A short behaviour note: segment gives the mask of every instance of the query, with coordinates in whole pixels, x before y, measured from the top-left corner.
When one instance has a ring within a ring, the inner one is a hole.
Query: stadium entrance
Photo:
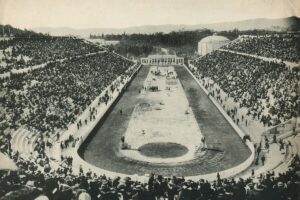
[[[141,63],[145,65],[183,65],[184,63],[184,58],[182,57],[178,57],[175,55],[150,55],[146,58],[141,58]]]

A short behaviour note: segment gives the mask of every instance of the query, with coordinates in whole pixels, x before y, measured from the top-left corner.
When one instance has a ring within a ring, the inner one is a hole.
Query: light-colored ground
[[[13,170],[17,170],[17,167],[13,160],[12,160],[6,155],[0,152],[0,170],[7,170],[5,169]]]
[[[157,67],[152,67],[146,79],[145,84],[151,80],[154,82],[153,84],[158,86],[159,91],[155,92],[146,89],[146,90],[141,91],[140,98],[144,99],[144,103],[136,105],[133,112],[125,134],[125,141],[133,149],[137,149],[147,143],[164,142],[177,143],[187,147],[189,151],[185,155],[174,158],[165,158],[149,157],[142,155],[139,151],[133,150],[121,150],[121,154],[130,158],[143,161],[157,163],[176,163],[190,160],[194,158],[195,152],[199,151],[202,147],[201,137],[203,137],[200,130],[194,115],[190,107],[181,84],[177,78],[167,80],[164,72],[162,72],[162,76],[155,76],[150,72]],[[164,71],[167,67],[160,67],[159,70]],[[176,77],[175,70],[173,74]],[[166,83],[168,82],[173,82],[170,84]]]

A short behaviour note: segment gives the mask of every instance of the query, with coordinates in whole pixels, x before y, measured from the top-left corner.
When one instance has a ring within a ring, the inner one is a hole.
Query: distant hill
[[[0,37],[6,36],[23,37],[39,36],[43,36],[43,35],[35,33],[34,31],[26,30],[26,29],[24,30],[13,27],[10,25],[4,25],[0,24]]]
[[[125,32],[126,34],[139,33],[145,33],[147,34],[159,32],[167,33],[172,31],[191,30],[205,29],[209,29],[217,31],[232,30],[234,29],[245,30],[262,29],[276,31],[300,31],[300,18],[296,17],[287,17],[289,18],[271,19],[267,19],[263,18],[231,22],[218,23],[208,24],[186,25],[174,25],[170,24],[162,25],[150,25],[130,27],[117,29],[111,28],[97,28],[77,29],[66,27],[59,27],[55,28],[47,27],[43,27],[33,28],[34,31],[44,33],[48,33],[52,35],[62,36],[63,35],[73,35],[77,36],[86,37],[90,34],[95,34],[93,35],[102,34],[120,34]]]

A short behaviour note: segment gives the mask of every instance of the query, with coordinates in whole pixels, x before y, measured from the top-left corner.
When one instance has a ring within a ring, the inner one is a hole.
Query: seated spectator
[[[227,52],[215,51],[191,63],[197,68],[194,74],[203,81],[207,89],[211,84],[208,79],[212,80],[216,84],[230,97],[242,107],[246,107],[248,111],[247,115],[251,115],[256,119],[260,121],[266,126],[273,126],[281,123],[294,117],[299,116],[300,112],[299,108],[300,102],[298,85],[299,67],[296,67],[291,70],[287,68],[284,64],[264,61],[259,59]],[[221,91],[217,91],[217,93],[212,93],[217,99],[223,101],[218,94]],[[234,118],[236,111],[234,110],[227,113]]]
[[[103,49],[91,43],[88,43],[81,39],[70,37],[62,37],[40,36],[35,36],[33,37],[17,37],[7,41],[0,41],[0,74],[11,71],[13,69],[21,69],[27,67],[38,65],[52,61],[53,61],[80,56],[101,51]]]
[[[255,36],[243,36],[233,42],[230,43],[225,47],[222,48],[225,49],[251,54],[265,57],[281,59],[283,61],[287,61],[296,63],[300,63],[300,37],[299,33],[290,33],[286,34],[275,34]]]
[[[85,57],[75,58],[61,62],[54,62],[50,63],[44,68],[35,70],[30,73],[18,75],[14,75],[7,81],[2,82],[3,93],[0,97],[0,106],[4,111],[0,116],[5,121],[2,125],[4,131],[6,128],[16,129],[21,126],[25,126],[32,131],[44,132],[50,134],[59,130],[65,130],[70,123],[74,123],[77,119],[77,116],[84,111],[91,102],[107,87],[119,76],[121,83],[131,72],[125,71],[134,63],[112,53],[99,53],[101,54],[90,55]],[[103,100],[106,104],[109,99],[109,94],[106,94],[106,96]],[[113,85],[110,91],[114,91]]]
[[[0,190],[3,197],[0,199],[83,199],[106,199],[111,200],[116,199],[162,199],[161,197],[172,200],[177,199],[186,199],[190,200],[205,199],[248,200],[274,200],[280,200],[287,199],[296,200],[300,197],[299,188],[300,159],[296,154],[293,159],[287,172],[274,176],[274,173],[270,173],[262,174],[256,178],[250,177],[246,179],[239,178],[238,180],[230,179],[217,179],[211,182],[202,179],[198,181],[186,180],[174,176],[171,178],[165,178],[161,175],[155,176],[150,176],[148,183],[134,181],[129,178],[117,179],[110,179],[104,175],[100,176],[88,172],[79,176],[63,169],[52,172],[46,174],[40,173],[28,167],[34,163],[26,162],[27,164],[19,164],[20,172],[2,171],[0,177]]]

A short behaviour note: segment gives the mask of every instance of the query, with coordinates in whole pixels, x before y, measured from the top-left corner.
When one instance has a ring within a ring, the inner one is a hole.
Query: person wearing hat
[[[248,183],[245,188],[246,190],[246,199],[250,199],[248,200],[254,199],[255,194],[253,193],[255,193],[254,190],[254,184],[251,179],[251,182]]]
[[[152,172],[149,177],[148,184],[148,190],[151,191],[154,189],[154,184],[155,178],[154,180],[154,175]]]
[[[54,179],[54,178],[46,176],[45,179],[43,186],[43,190],[47,197],[48,195],[49,199],[52,199],[55,193],[55,191],[57,191],[59,186],[57,182],[58,181]]]
[[[49,198],[48,197],[44,195],[41,195],[36,198],[33,200],[49,200]]]
[[[91,180],[90,179],[88,193],[90,194],[91,198],[92,199],[96,199],[98,194],[100,193],[100,188],[99,190],[100,185],[99,181],[95,179]]]
[[[117,177],[112,180],[112,185],[113,187],[117,187],[119,185],[120,181],[121,178],[119,177]]]
[[[246,191],[245,186],[242,179],[240,179],[237,183],[233,183],[232,187],[231,185],[232,188],[234,197],[232,198],[237,199],[245,199],[246,197]]]
[[[161,199],[165,198],[165,193],[167,189],[167,185],[166,182],[163,181],[163,177],[160,175],[159,174],[155,182],[154,183],[154,192],[155,196],[157,199]]]
[[[212,191],[211,184],[206,180],[205,182],[202,178],[200,181],[199,187],[198,185],[200,193],[200,194],[203,198],[204,199],[209,199],[212,193],[213,193]]]
[[[264,191],[265,189],[260,182],[261,181],[257,181],[255,184],[252,182],[251,181],[248,185],[247,183],[248,190],[247,188],[247,192],[246,194],[247,200],[265,200],[265,195]]]
[[[114,187],[111,187],[109,192],[108,199],[111,200],[119,200],[119,195]]]
[[[53,198],[54,200],[65,199],[69,199],[73,198],[74,195],[73,194],[72,188],[69,185],[62,183],[59,184],[59,188],[55,193]]]
[[[117,191],[119,198],[123,200],[127,200],[131,198],[129,197],[131,196],[127,195],[126,190],[125,192],[126,186],[122,183],[120,183],[117,187]]]
[[[175,185],[174,180],[170,180],[168,183],[167,193],[168,197],[168,200],[174,200],[175,198],[176,197],[177,197],[179,192],[178,192],[179,190],[177,186]]]
[[[139,184],[135,186],[134,185],[133,191],[132,200],[141,200],[146,199],[143,197],[145,197],[143,193],[142,188],[140,184]]]
[[[183,200],[189,200],[190,198],[188,188],[187,183],[184,183],[179,193],[178,198],[178,199]]]
[[[116,192],[113,188],[109,188],[108,185],[105,184],[104,186],[103,184],[100,190],[100,194],[98,195],[98,199],[101,200],[118,200],[119,198],[118,199],[118,194]]]
[[[291,199],[292,200],[296,199],[300,199],[299,185],[297,185],[293,179],[292,180],[287,182],[287,190],[286,188],[287,197]]]
[[[276,184],[278,185],[275,185],[273,194],[272,199],[277,200],[283,200],[287,199],[287,191],[284,183],[280,181]]]
[[[78,200],[91,200],[91,196],[86,192],[81,192],[78,197]]]
[[[192,181],[190,183],[189,189],[188,187],[191,199],[197,199],[199,196],[198,186],[197,183],[196,183]]]

